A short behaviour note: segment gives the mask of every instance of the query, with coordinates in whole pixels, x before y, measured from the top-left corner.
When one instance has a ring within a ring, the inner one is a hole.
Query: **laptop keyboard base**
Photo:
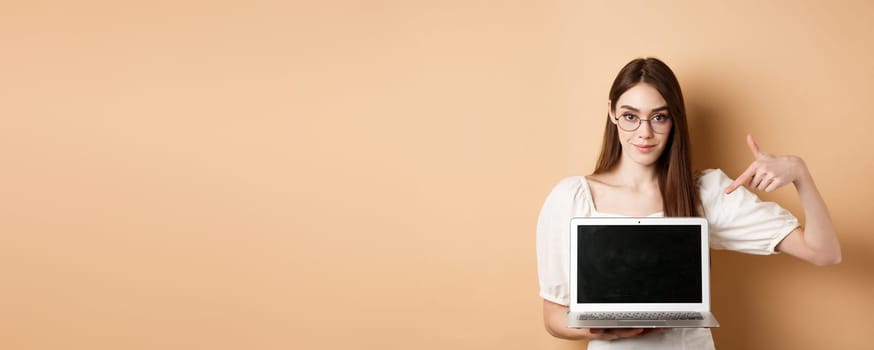
[[[578,320],[662,320],[703,320],[703,316],[698,312],[592,312],[580,314]]]

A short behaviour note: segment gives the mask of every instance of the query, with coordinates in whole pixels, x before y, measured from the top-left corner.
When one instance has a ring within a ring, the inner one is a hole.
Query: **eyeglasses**
[[[658,114],[648,119],[642,119],[633,114],[624,114],[615,118],[619,127],[623,130],[628,132],[637,130],[639,128],[643,121],[649,122],[651,128],[654,133],[662,134],[668,132],[672,126],[672,122],[670,118],[662,114]]]

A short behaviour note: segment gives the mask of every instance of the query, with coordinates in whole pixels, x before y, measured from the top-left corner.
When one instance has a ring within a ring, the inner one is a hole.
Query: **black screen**
[[[579,303],[698,303],[702,302],[701,277],[701,244],[700,227],[696,225],[645,225],[605,226],[578,226],[578,250],[577,283]]]

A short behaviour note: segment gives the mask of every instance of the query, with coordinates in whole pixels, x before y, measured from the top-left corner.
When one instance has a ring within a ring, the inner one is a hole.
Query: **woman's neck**
[[[658,187],[658,174],[655,165],[641,165],[633,162],[620,160],[619,162],[611,172],[615,181],[624,187],[628,187],[634,189],[650,188],[653,186]]]

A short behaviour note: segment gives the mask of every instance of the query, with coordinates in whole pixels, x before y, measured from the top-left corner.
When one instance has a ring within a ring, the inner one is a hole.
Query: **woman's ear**
[[[616,119],[614,115],[614,112],[612,108],[612,103],[609,99],[607,105],[608,109],[608,113],[607,115],[609,120],[614,124],[618,123],[617,122]]]

